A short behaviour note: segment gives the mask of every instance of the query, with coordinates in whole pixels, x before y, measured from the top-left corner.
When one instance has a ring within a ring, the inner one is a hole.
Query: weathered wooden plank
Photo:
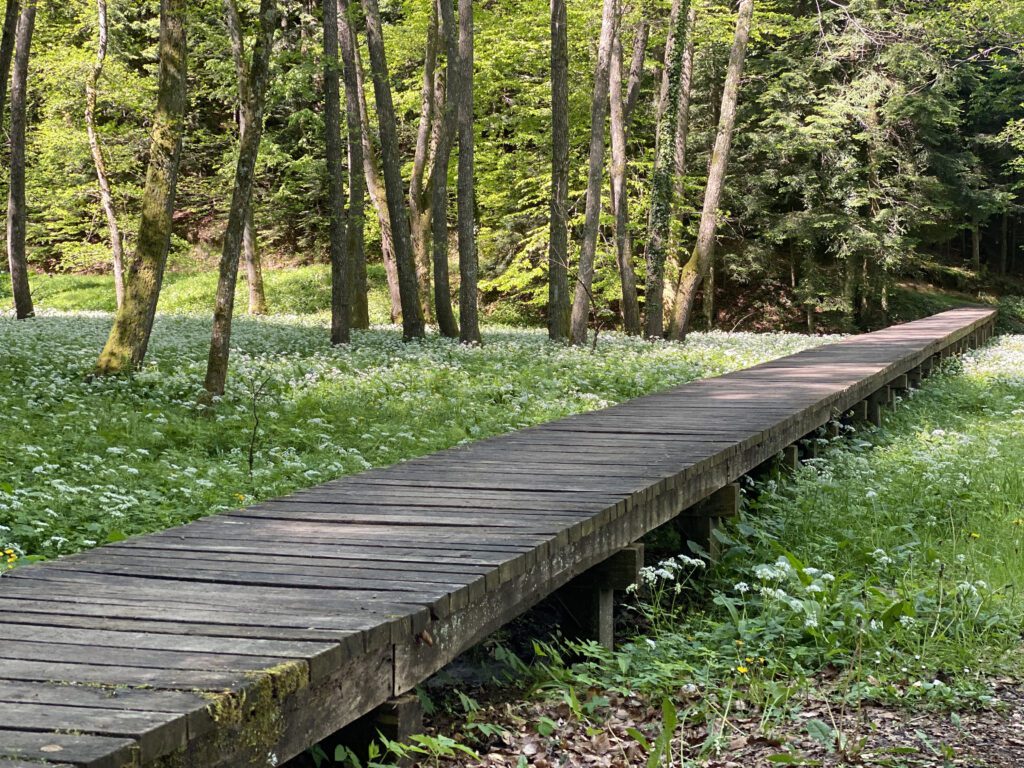
[[[137,745],[132,739],[13,730],[0,730],[0,758],[19,758],[27,761],[46,764],[59,761],[87,768],[122,768],[137,761]]]

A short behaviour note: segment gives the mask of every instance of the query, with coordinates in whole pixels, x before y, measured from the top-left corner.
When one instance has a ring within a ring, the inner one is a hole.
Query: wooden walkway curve
[[[278,764],[421,681],[467,648],[563,585],[844,412],[929,370],[932,360],[982,342],[991,335],[995,312],[966,307],[806,351],[725,376],[703,380],[611,407],[341,479],[282,498],[49,562],[19,568],[0,582],[0,768],[39,766],[237,768]]]

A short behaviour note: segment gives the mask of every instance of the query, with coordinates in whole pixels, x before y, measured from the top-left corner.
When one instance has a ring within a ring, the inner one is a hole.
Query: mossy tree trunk
[[[30,51],[36,13],[36,0],[29,1],[21,8],[15,38],[13,67],[11,80],[10,169],[7,221],[7,251],[16,316],[19,320],[35,316],[29,283],[26,247],[25,150],[27,122],[26,95]]]
[[[247,63],[242,57],[245,87],[239,97],[244,119],[240,122],[244,127],[241,134],[228,219],[221,258],[213,321],[213,328],[204,387],[211,396],[224,394],[227,375],[235,291],[246,218],[249,210],[255,170],[262,130],[266,86],[269,79],[269,63],[274,33],[278,22],[277,0],[261,0],[259,8],[259,30],[253,49],[251,62]],[[226,14],[230,23],[238,24],[238,13],[234,0],[225,0]]]
[[[366,36],[378,118],[385,192],[396,264],[402,314],[403,338],[407,340],[424,337],[425,331],[419,296],[416,269],[413,257],[408,217],[401,173],[401,161],[396,119],[388,71],[379,6],[377,0],[363,0],[366,23]]]
[[[566,0],[551,0],[551,135],[552,155],[548,266],[548,295],[547,318],[549,339],[565,342],[569,336],[570,311],[568,229],[569,128],[568,120],[569,106],[567,20]]]
[[[153,119],[148,168],[142,202],[142,213],[136,248],[126,278],[124,303],[117,312],[109,337],[97,363],[97,373],[105,375],[126,372],[141,365],[148,346],[170,245],[173,213],[186,107],[186,69],[187,49],[185,23],[187,8],[186,0],[161,0],[159,56],[159,74],[157,104]]]
[[[358,329],[369,329],[368,294],[364,232],[366,187],[363,148],[363,128],[360,106],[361,99],[359,62],[348,0],[337,0],[338,38],[345,94],[348,161],[347,256],[349,271],[350,303],[350,327]]]
[[[723,89],[717,132],[710,163],[696,245],[688,261],[682,265],[671,336],[678,340],[684,339],[689,329],[696,294],[701,282],[707,275],[712,265],[717,227],[718,208],[721,198],[734,130],[740,85],[749,37],[753,10],[753,0],[740,0],[737,22]]]
[[[617,0],[604,0],[591,107],[591,125],[585,211],[578,271],[571,316],[571,340],[573,344],[586,344],[591,306],[591,295],[602,199],[602,182],[605,146],[605,122],[607,117],[612,45],[618,21],[619,7]]]
[[[248,313],[254,315],[266,315],[268,310],[262,267],[262,262],[258,247],[252,203],[251,199],[246,212],[245,224],[243,232],[243,250],[248,289]]]
[[[673,0],[670,15],[669,34],[666,42],[656,118],[655,158],[651,184],[651,196],[645,257],[646,267],[645,306],[645,335],[649,338],[659,338],[663,335],[664,313],[664,273],[668,239],[671,228],[674,180],[673,154],[678,112],[678,94],[682,84],[683,42],[685,38],[689,0]]]
[[[352,53],[357,84],[357,92],[361,127],[363,168],[367,192],[376,214],[380,232],[382,257],[389,294],[391,322],[398,322],[402,315],[401,306],[401,296],[390,215],[385,190],[385,186],[372,137],[365,93],[365,82],[361,59],[355,33],[351,10],[344,16],[348,20],[352,38]]]
[[[442,335],[449,338],[459,338],[459,327],[452,307],[449,271],[448,180],[450,158],[456,127],[456,106],[452,86],[458,76],[458,38],[457,25],[452,5],[449,0],[437,0],[440,27],[445,51],[445,81],[444,98],[440,105],[442,109],[430,187],[432,197],[431,212],[434,305],[439,330]]]

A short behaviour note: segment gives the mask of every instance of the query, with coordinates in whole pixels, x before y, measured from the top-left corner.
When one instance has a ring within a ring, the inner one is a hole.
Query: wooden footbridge
[[[335,481],[282,498],[50,562],[22,567],[0,581],[0,768],[35,766],[230,768],[276,765],[421,682],[463,651],[568,582],[583,583],[645,533],[678,515],[718,514],[701,502],[835,418],[852,412],[874,420],[893,390],[915,385],[937,359],[982,342],[992,333],[994,311],[967,307],[803,352],[738,372],[689,384],[618,405]]]

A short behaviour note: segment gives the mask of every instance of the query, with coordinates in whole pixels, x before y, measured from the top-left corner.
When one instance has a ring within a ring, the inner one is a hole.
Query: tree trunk
[[[242,238],[243,242],[243,254],[246,271],[249,297],[248,306],[249,313],[255,315],[264,315],[267,310],[261,263],[257,247],[254,223],[253,208],[250,201],[246,208],[245,219]],[[236,80],[239,97],[239,138],[245,132],[245,119],[251,110],[241,107],[242,100],[250,98],[248,78],[248,66],[246,62],[240,19],[234,0],[225,0],[225,17],[235,68]]]
[[[253,48],[251,64],[247,65],[241,58],[245,87],[240,96],[240,103],[244,118],[241,123],[244,127],[241,133],[230,208],[223,246],[213,320],[213,327],[204,387],[210,395],[222,395],[225,389],[236,283],[246,219],[249,209],[256,163],[263,125],[264,97],[269,75],[269,63],[274,32],[277,26],[277,0],[261,0],[259,10],[259,32]],[[233,0],[226,0],[226,15],[229,25],[238,22],[237,9]]]
[[[338,34],[345,94],[347,137],[349,190],[347,216],[347,262],[349,267],[350,307],[350,327],[358,329],[369,329],[366,261],[364,235],[366,184],[363,139],[363,124],[361,116],[361,74],[354,30],[350,20],[348,0],[337,0]]]
[[[424,317],[427,322],[432,322],[432,299],[430,248],[432,198],[428,185],[424,184],[432,140],[435,134],[436,90],[435,75],[437,64],[439,43],[438,36],[438,15],[437,4],[433,2],[428,24],[420,102],[421,112],[418,126],[408,198],[409,204],[412,247]]]
[[[671,222],[672,198],[674,185],[673,170],[674,140],[678,113],[679,91],[682,83],[683,41],[686,35],[686,20],[688,16],[688,0],[673,0],[671,8],[669,34],[665,47],[662,77],[657,110],[655,156],[651,187],[651,197],[645,258],[646,264],[646,283],[645,290],[646,334],[648,338],[659,338],[663,335],[664,292],[664,268]]]
[[[337,0],[322,0],[324,75],[324,105],[326,164],[328,183],[328,195],[331,278],[331,343],[336,345],[349,342],[349,297],[345,205],[343,148],[341,142],[340,79]]]
[[[266,315],[268,310],[262,271],[262,265],[257,243],[254,221],[253,206],[250,198],[250,204],[247,208],[243,236],[243,250],[246,272],[249,298],[248,303],[248,312],[252,315]]]
[[[426,333],[419,301],[417,281],[404,194],[396,122],[384,45],[378,0],[362,0],[366,18],[366,33],[379,125],[385,192],[391,228],[401,303],[404,339],[422,338]]]
[[[549,339],[565,342],[569,336],[570,306],[568,268],[569,264],[568,243],[569,101],[567,25],[566,0],[551,0],[551,128],[552,158],[548,266],[548,297],[547,318]]]
[[[741,0],[739,8],[735,33],[724,85],[717,133],[712,155],[696,245],[690,258],[682,268],[678,293],[676,297],[673,338],[680,340],[684,339],[689,327],[695,296],[702,279],[707,273],[713,259],[717,222],[717,212],[721,197],[734,128],[740,84],[753,12],[753,0]]]
[[[572,308],[571,325],[571,337],[574,344],[586,344],[591,302],[591,294],[602,198],[601,189],[604,162],[605,140],[604,135],[608,106],[609,78],[612,46],[619,13],[617,0],[604,0],[591,108],[591,127],[585,213],[577,281]]]
[[[460,338],[463,343],[479,343],[481,339],[479,327],[477,287],[478,275],[478,259],[476,239],[474,163],[474,117],[473,94],[474,83],[473,22],[472,0],[458,0],[458,50],[457,107],[458,146],[457,221],[460,279]]]
[[[623,327],[627,335],[639,335],[641,331],[640,313],[633,265],[632,242],[629,230],[628,197],[626,183],[627,169],[626,146],[626,104],[623,92],[622,73],[622,54],[621,35],[616,33],[612,50],[609,99],[610,104],[611,156],[610,172],[612,205],[615,213],[615,239],[617,259],[621,282]],[[638,28],[637,38],[642,34]]]
[[[7,217],[7,246],[16,316],[19,320],[34,316],[34,309],[29,284],[26,248],[25,151],[27,122],[26,105],[26,94],[30,51],[36,12],[36,0],[29,0],[21,10],[17,27],[11,86],[10,159],[9,195]]]
[[[456,125],[457,106],[452,89],[457,89],[458,65],[458,38],[456,22],[451,2],[447,0],[436,0],[440,12],[439,17],[446,54],[445,76],[446,86],[432,173],[431,186],[432,202],[431,206],[432,224],[433,278],[434,302],[439,331],[444,337],[455,338],[459,337],[459,327],[452,308],[449,274],[449,235],[447,214],[448,204],[448,176],[451,152]]]
[[[681,79],[678,98],[674,144],[673,196],[675,205],[679,208],[674,249],[677,253],[686,222],[686,217],[681,204],[685,194],[685,178],[687,167],[686,149],[688,141],[689,111],[692,89],[693,62],[695,46],[695,28],[697,16],[696,8],[691,6],[687,14],[686,33],[681,72]],[[674,239],[670,232],[670,243]]]
[[[127,371],[143,363],[151,332],[170,244],[172,221],[186,106],[186,64],[187,50],[185,28],[187,5],[186,0],[161,0],[161,16],[159,54],[160,59],[157,104],[153,119],[149,162],[142,203],[142,214],[136,247],[126,278],[124,303],[117,313],[109,337],[97,363],[97,373],[105,375]]]
[[[105,164],[96,129],[95,114],[97,99],[97,87],[103,68],[107,50],[108,36],[107,8],[106,0],[97,0],[98,24],[98,43],[96,60],[87,77],[85,89],[86,93],[85,120],[89,145],[97,177],[101,203],[107,221],[111,246],[116,301],[118,308],[123,304],[124,294],[123,263],[123,248]]]
[[[971,236],[971,264],[976,276],[980,275],[982,266],[981,261],[981,247],[980,226],[976,220],[972,225],[970,232]]]
[[[1004,277],[1007,273],[1008,257],[1008,212],[1004,210],[1001,217],[999,256],[997,267],[997,274]]]

